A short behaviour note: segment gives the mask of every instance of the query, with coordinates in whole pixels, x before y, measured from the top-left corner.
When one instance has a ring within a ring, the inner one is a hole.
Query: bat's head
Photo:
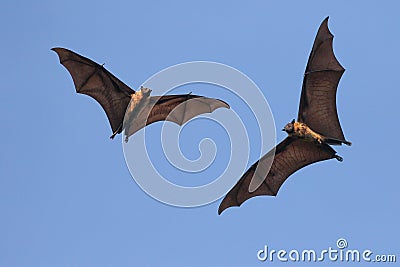
[[[281,130],[287,132],[288,134],[293,133],[294,129],[294,126],[295,120],[292,120],[290,123],[286,124],[286,126]]]
[[[141,92],[143,96],[149,96],[152,91],[151,89],[141,86],[140,89]]]

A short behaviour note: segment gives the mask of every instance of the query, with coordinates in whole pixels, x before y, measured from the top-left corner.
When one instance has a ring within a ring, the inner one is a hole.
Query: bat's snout
[[[149,88],[148,88],[141,86],[141,88],[140,89],[143,94],[150,95],[150,93],[153,91]]]

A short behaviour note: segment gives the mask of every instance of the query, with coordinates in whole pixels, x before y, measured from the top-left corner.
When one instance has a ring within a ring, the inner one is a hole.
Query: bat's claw
[[[344,161],[343,160],[343,158],[341,156],[337,155],[335,155],[335,158],[340,162]]]

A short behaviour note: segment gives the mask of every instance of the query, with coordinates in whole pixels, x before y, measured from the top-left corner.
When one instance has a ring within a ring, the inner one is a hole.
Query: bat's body
[[[220,205],[218,212],[220,214],[226,209],[232,206],[239,206],[247,200],[253,197],[263,195],[276,196],[281,186],[291,174],[304,167],[313,163],[330,159],[343,160],[330,145],[352,144],[345,140],[339,121],[336,108],[336,92],[339,81],[345,70],[336,59],[332,46],[333,36],[327,27],[328,17],[322,23],[318,31],[307,65],[304,77],[297,121],[294,120],[286,125],[283,130],[287,132],[288,137],[281,142],[246,171],[236,184],[227,194]]]
[[[308,126],[305,123],[301,122],[296,122],[293,120],[292,122],[287,124],[283,130],[287,132],[289,137],[299,138],[309,142],[316,142],[319,144],[327,144],[338,145],[342,143],[343,143],[347,145],[351,145],[351,142],[349,142],[345,140],[339,140],[334,138],[330,138],[322,135],[314,131]]]
[[[315,142],[315,141],[319,143],[320,144],[322,144],[325,139],[323,136],[315,132],[309,127],[304,123],[298,122],[293,122],[287,125],[293,125],[293,130],[291,131],[284,129],[288,134],[288,135],[293,137],[302,138],[306,141]]]
[[[221,100],[190,94],[182,95],[150,96],[151,89],[141,87],[140,91],[135,91],[121,81],[107,70],[104,67],[91,60],[65,48],[52,48],[58,54],[61,64],[68,70],[72,77],[77,93],[85,94],[94,98],[102,107],[106,113],[112,130],[112,134],[110,138],[112,139],[118,134],[125,130],[125,141],[127,142],[130,136],[145,126],[155,122],[167,120],[182,125],[195,116],[205,113],[210,113],[217,109],[222,107],[229,108],[228,104]]]
[[[131,100],[128,106],[125,117],[126,117],[129,113],[131,117],[134,113],[136,115],[142,111],[145,106],[149,103],[151,90],[148,88],[141,87],[141,89],[134,94],[131,95]]]
[[[147,105],[149,105],[150,100],[150,96],[151,90],[148,88],[141,87],[141,89],[135,93],[131,95],[131,101],[130,101],[126,110],[124,118],[123,125],[126,125],[126,127],[129,127],[132,123],[139,115]],[[125,137],[125,142],[129,141],[128,140],[128,136]],[[112,133],[115,137],[116,132]]]

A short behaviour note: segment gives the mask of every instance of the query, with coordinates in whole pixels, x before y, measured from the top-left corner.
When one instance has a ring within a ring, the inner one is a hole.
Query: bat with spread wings
[[[218,215],[231,206],[239,206],[247,200],[253,197],[263,195],[276,196],[281,186],[291,174],[304,167],[313,163],[330,159],[343,160],[330,145],[352,145],[345,138],[339,122],[336,106],[336,94],[339,81],[345,70],[335,57],[332,46],[333,36],[328,28],[328,16],[322,23],[317,33],[311,53],[309,57],[304,76],[297,121],[294,120],[286,125],[283,129],[289,136],[249,168],[232,189],[227,194],[219,206]],[[251,189],[251,184],[253,179],[260,181],[257,188]],[[256,171],[260,169],[265,169],[270,166],[269,173]]]
[[[228,104],[221,100],[191,94],[179,95],[150,96],[151,90],[152,89],[141,87],[139,91],[135,91],[118,79],[101,65],[91,60],[65,48],[51,48],[58,54],[60,62],[69,72],[72,77],[77,93],[85,94],[94,98],[103,108],[108,118],[112,131],[111,140],[125,129],[125,142],[127,142],[129,137],[142,128],[154,122],[166,120],[182,125],[195,116],[205,113],[210,113],[219,108],[229,108]]]

